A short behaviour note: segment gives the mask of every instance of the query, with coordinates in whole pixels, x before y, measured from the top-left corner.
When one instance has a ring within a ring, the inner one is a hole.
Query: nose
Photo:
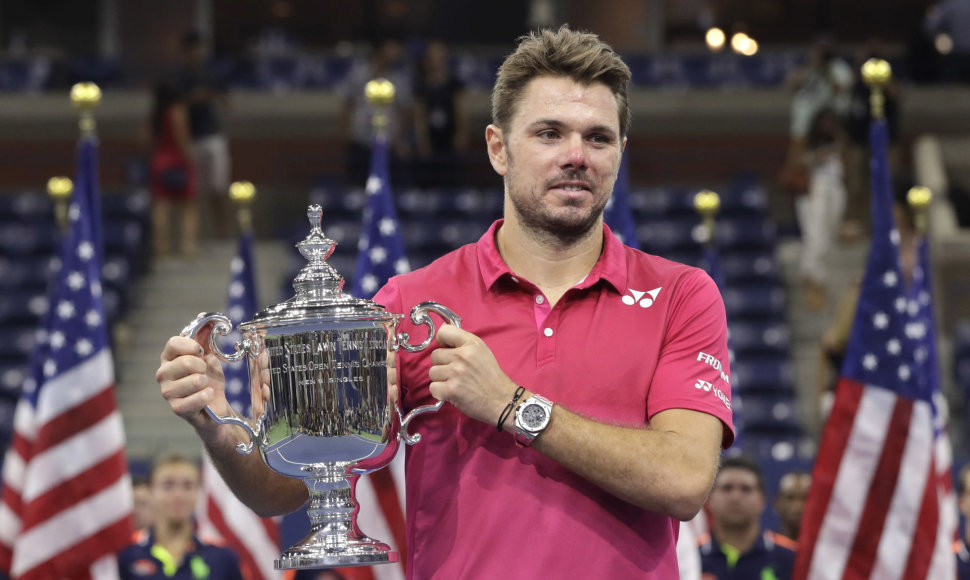
[[[573,134],[564,140],[564,149],[560,164],[562,168],[577,169],[585,169],[587,165],[587,159],[585,143],[581,135]]]

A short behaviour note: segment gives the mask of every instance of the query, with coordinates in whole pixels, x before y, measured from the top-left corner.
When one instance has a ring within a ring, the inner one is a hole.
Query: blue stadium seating
[[[752,320],[782,320],[785,315],[785,302],[786,298],[784,288],[777,283],[752,284],[729,286],[722,291],[728,318],[732,322],[739,319]]]

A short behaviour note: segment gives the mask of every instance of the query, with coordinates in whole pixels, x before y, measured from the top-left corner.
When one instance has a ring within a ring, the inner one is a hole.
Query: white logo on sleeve
[[[662,288],[661,286],[648,291],[640,291],[632,289],[628,289],[631,295],[624,295],[621,301],[625,304],[631,306],[638,303],[641,307],[646,308],[652,306]]]

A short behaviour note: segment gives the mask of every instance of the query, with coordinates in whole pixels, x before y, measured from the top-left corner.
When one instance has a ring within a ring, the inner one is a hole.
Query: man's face
[[[506,218],[518,220],[525,229],[566,239],[577,239],[600,223],[602,212],[609,199],[617,174],[625,141],[620,136],[617,100],[606,85],[599,83],[584,85],[565,77],[542,76],[534,79],[528,84],[506,131],[491,124],[485,132],[493,168],[505,179],[507,200],[511,205],[511,212],[506,211]]]
[[[775,504],[775,508],[781,520],[794,529],[798,529],[801,520],[809,490],[811,479],[811,475],[791,473],[782,478]]]
[[[152,501],[155,508],[156,521],[187,521],[192,517],[196,501],[199,484],[199,473],[197,467],[191,463],[175,462],[159,466],[153,474],[151,483]]]
[[[766,504],[763,492],[759,487],[756,475],[746,469],[736,468],[727,468],[720,471],[709,499],[708,505],[713,517],[718,524],[728,527],[743,527],[751,525],[759,520]]]

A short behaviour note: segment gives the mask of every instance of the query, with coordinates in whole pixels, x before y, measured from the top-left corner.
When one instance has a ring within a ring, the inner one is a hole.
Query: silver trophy
[[[411,321],[428,328],[428,336],[420,344],[412,345],[407,334],[395,332],[402,315],[391,313],[370,300],[355,298],[342,292],[343,279],[327,261],[337,244],[325,236],[320,227],[322,209],[316,204],[308,209],[311,231],[297,246],[308,262],[294,280],[295,297],[265,309],[238,327],[242,338],[235,345],[235,352],[227,355],[219,347],[215,336],[229,334],[233,323],[220,313],[202,313],[181,332],[191,338],[211,324],[208,348],[226,363],[248,359],[253,418],[220,417],[208,406],[205,411],[218,423],[240,426],[251,440],[236,447],[243,455],[258,449],[268,467],[284,476],[302,479],[309,489],[308,513],[312,529],[305,539],[285,551],[274,563],[277,570],[372,565],[399,561],[399,555],[386,544],[363,535],[356,522],[359,505],[354,495],[358,476],[386,467],[397,453],[400,441],[415,445],[421,434],[409,435],[406,428],[416,415],[440,410],[442,403],[416,408],[402,418],[398,401],[389,397],[387,370],[389,359],[400,347],[412,353],[429,347],[436,330],[430,311],[459,327],[461,319],[445,306],[431,302],[418,303],[411,312]]]

